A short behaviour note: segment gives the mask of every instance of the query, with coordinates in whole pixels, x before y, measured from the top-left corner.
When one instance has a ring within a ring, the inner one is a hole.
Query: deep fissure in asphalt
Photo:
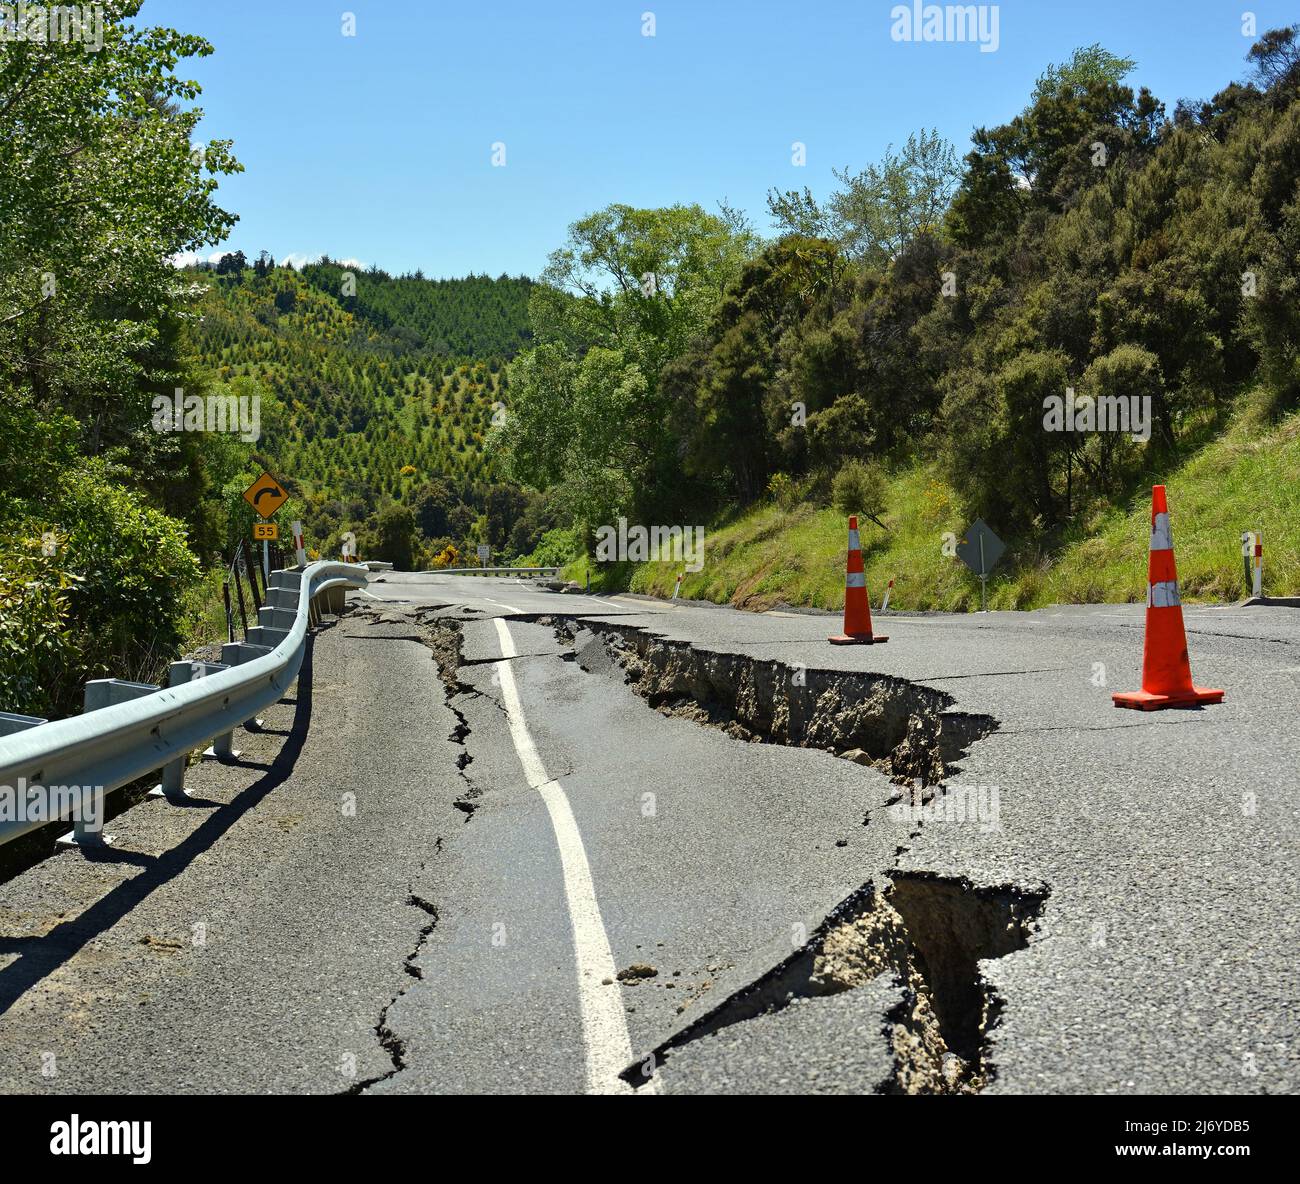
[[[989,1034],[1002,1005],[979,974],[978,962],[1023,949],[1048,891],[1006,886],[975,887],[965,880],[899,871],[882,894],[869,881],[835,910],[804,948],[752,985],[740,990],[657,1052],[655,1056],[724,1027],[786,1006],[792,999],[821,996],[859,987],[885,973],[902,991],[902,1000],[887,1018],[885,1033],[894,1051],[894,1073],[875,1090],[888,1093],[973,1093],[983,1088],[995,1072],[988,1055]],[[944,782],[972,744],[998,728],[994,717],[949,711],[955,700],[944,692],[881,674],[807,669],[743,655],[708,652],[628,626],[573,619],[544,620],[573,651],[581,667],[590,673],[620,671],[628,685],[660,712],[715,727],[738,740],[818,748],[881,770],[901,786],[900,794],[918,806],[945,792]],[[640,1063],[626,1075],[634,1085],[645,1081]]]
[[[819,749],[875,766],[896,781],[922,790],[942,782],[973,743],[998,728],[994,717],[949,711],[955,700],[947,693],[888,675],[802,668],[746,655],[700,651],[686,643],[660,639],[642,630],[622,625],[559,619],[550,622],[561,640],[572,646],[584,671],[607,670],[611,661],[621,668],[629,686],[659,711],[718,728],[736,739]]]
[[[661,1066],[675,1049],[729,1026],[780,1010],[796,999],[823,997],[860,987],[884,974],[901,992],[900,1001],[883,1019],[883,1034],[894,1052],[892,1073],[872,1086],[879,1093],[930,1094],[979,1092],[993,1078],[989,1036],[1003,1004],[980,974],[979,962],[1026,948],[1049,890],[1013,885],[974,886],[966,879],[894,870],[882,892],[870,880],[833,909],[806,944],[654,1050],[653,1063]],[[544,614],[528,621],[553,628],[584,672],[620,676],[645,702],[667,715],[688,718],[740,740],[816,748],[877,768],[892,778],[914,805],[934,799],[973,743],[998,728],[994,717],[952,711],[953,696],[899,678],[872,673],[805,669],[745,655],[712,653],[654,636],[639,628]],[[479,791],[467,777],[469,724],[453,702],[460,694],[482,694],[460,680],[462,634],[459,621],[425,616],[422,620],[457,726],[448,738],[462,747],[457,764],[471,791],[456,805],[472,817]],[[644,1059],[623,1074],[634,1087],[646,1082]],[[386,1049],[394,1039],[382,1019],[377,1031]],[[403,1067],[403,1050],[391,1047],[396,1073]]]
[[[1026,949],[1048,891],[1009,885],[975,887],[967,880],[896,871],[882,893],[870,881],[835,907],[805,944],[765,974],[721,1001],[717,1006],[624,1071],[623,1077],[635,1087],[647,1081],[647,1067],[665,1065],[673,1051],[736,1024],[779,1011],[797,1000],[824,997],[860,987],[884,975],[901,990],[901,1002],[886,1015],[883,1033],[892,1048],[894,1060],[890,1077],[872,1084],[874,1092],[889,1094],[969,1094],[981,1091],[995,1075],[988,1038],[1003,1004],[979,972],[979,961]]]

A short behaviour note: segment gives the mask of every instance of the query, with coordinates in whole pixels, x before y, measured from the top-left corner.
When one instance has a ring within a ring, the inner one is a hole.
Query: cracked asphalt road
[[[988,1037],[989,1092],[1294,1092],[1300,1083],[1300,1013],[1292,884],[1300,819],[1299,614],[1281,609],[1186,609],[1196,681],[1228,690],[1221,707],[1143,714],[1114,710],[1109,692],[1139,685],[1141,606],[1060,608],[1030,614],[889,617],[889,646],[839,649],[824,644],[831,618],[816,614],[746,614],[715,606],[548,593],[517,581],[392,574],[375,581],[342,619],[319,632],[297,698],[268,712],[266,732],[243,736],[244,764],[191,769],[192,807],[148,801],[115,820],[116,850],[98,859],[63,851],[0,886],[0,1089],[12,1092],[571,1092],[584,1090],[591,1018],[580,1005],[570,878],[543,795],[524,773],[503,687],[501,617],[518,654],[507,661],[527,737],[571,810],[615,967],[652,966],[655,974],[608,983],[636,1058],[717,1008],[718,1031],[673,1050],[654,1078],[660,1092],[879,1092],[894,1072],[886,1029],[901,993],[888,979],[729,1024],[730,1001],[800,947],[830,909],[868,882],[886,889],[891,872],[922,872],[976,886],[1022,886],[1046,897],[1027,948],[978,964],[983,984],[1002,1006]],[[541,616],[633,627],[695,648],[789,666],[889,675],[951,695],[951,711],[994,716],[999,727],[969,748],[943,788],[996,789],[996,819],[898,818],[889,777],[819,750],[746,743],[716,728],[653,711],[585,632],[580,660]],[[443,681],[427,638],[454,624],[460,661]]]

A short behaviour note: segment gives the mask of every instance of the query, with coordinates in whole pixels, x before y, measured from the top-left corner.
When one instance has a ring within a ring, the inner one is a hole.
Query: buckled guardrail
[[[173,662],[166,687],[108,679],[87,684],[84,714],[55,722],[0,713],[0,845],[53,821],[72,819],[75,830],[64,839],[81,844],[103,844],[103,803],[109,793],[156,770],[163,770],[157,793],[179,802],[185,795],[183,780],[188,753],[210,744],[216,757],[233,758],[233,731],[284,696],[302,666],[308,630],[326,613],[342,611],[345,590],[366,587],[368,573],[363,567],[320,561],[301,571],[273,571],[267,599],[245,641],[223,645],[221,663]],[[44,801],[44,816],[32,817],[32,806]]]

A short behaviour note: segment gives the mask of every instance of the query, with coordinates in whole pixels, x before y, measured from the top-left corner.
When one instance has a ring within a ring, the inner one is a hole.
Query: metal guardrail
[[[302,667],[308,630],[326,609],[341,611],[344,588],[365,588],[368,574],[364,568],[331,562],[317,562],[300,571],[273,571],[266,604],[258,611],[259,625],[249,630],[247,642],[223,645],[223,663],[173,663],[167,688],[102,679],[87,686],[87,711],[78,717],[48,722],[5,716],[8,732],[0,728],[0,789],[15,800],[37,787],[51,800],[70,805],[72,789],[91,819],[75,818],[74,840],[86,844],[102,842],[103,800],[109,793],[156,770],[163,770],[161,793],[180,801],[187,754],[214,741],[215,755],[230,757],[234,729],[283,697]],[[66,808],[51,817],[34,819],[0,816],[0,845],[69,814]]]
[[[557,567],[523,567],[457,568],[435,569],[409,574],[420,575],[448,575],[453,574],[483,576],[505,575],[509,576],[532,575],[557,575],[563,569]]]

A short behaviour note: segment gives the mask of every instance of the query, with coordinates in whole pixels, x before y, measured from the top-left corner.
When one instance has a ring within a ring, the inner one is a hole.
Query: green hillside
[[[437,281],[357,272],[355,297],[343,294],[344,268],[328,263],[295,269],[260,265],[192,273],[205,287],[193,336],[199,366],[216,380],[218,392],[261,397],[263,434],[254,458],[276,474],[296,497],[286,513],[302,517],[310,548],[333,552],[344,529],[358,533],[363,555],[410,565],[430,565],[451,545],[461,555],[480,541],[508,550],[527,509],[538,500],[499,480],[484,442],[507,397],[506,358],[527,336],[528,280],[478,278]],[[513,549],[533,547],[549,519],[524,527]],[[475,356],[446,353],[447,339],[500,352]]]
[[[1166,475],[1151,475],[1167,484],[1181,585],[1185,600],[1232,601],[1246,594],[1238,536],[1244,529],[1261,529],[1265,542],[1265,591],[1275,595],[1300,595],[1300,482],[1300,412],[1270,425],[1256,400],[1247,400],[1227,432]],[[681,595],[761,611],[782,604],[838,610],[843,604],[846,527],[842,512],[805,503],[788,508],[768,501],[707,534],[704,570],[684,577]],[[943,553],[944,532],[959,535],[974,517],[932,464],[917,464],[889,473],[882,528],[862,522],[865,569],[872,605],[879,605],[889,579],[896,581],[890,606],[903,610],[968,611],[979,607],[979,583],[957,559]],[[1053,554],[1012,546],[988,585],[990,608],[1031,609],[1055,603],[1131,602],[1145,600],[1150,506],[1149,487],[1142,488],[1127,506],[1112,507],[1076,527]],[[648,563],[617,568],[590,567],[594,586],[620,587],[670,597],[681,564]],[[570,578],[584,579],[589,566],[583,559],[569,568]]]
[[[360,320],[388,332],[392,338],[415,349],[438,355],[461,358],[509,358],[531,342],[532,335],[527,316],[527,304],[534,282],[528,278],[472,276],[461,279],[428,280],[419,274],[394,278],[379,268],[350,272],[341,264],[325,261],[302,268],[302,278],[309,284],[332,295]],[[352,296],[343,295],[346,277],[350,275],[356,291]]]

